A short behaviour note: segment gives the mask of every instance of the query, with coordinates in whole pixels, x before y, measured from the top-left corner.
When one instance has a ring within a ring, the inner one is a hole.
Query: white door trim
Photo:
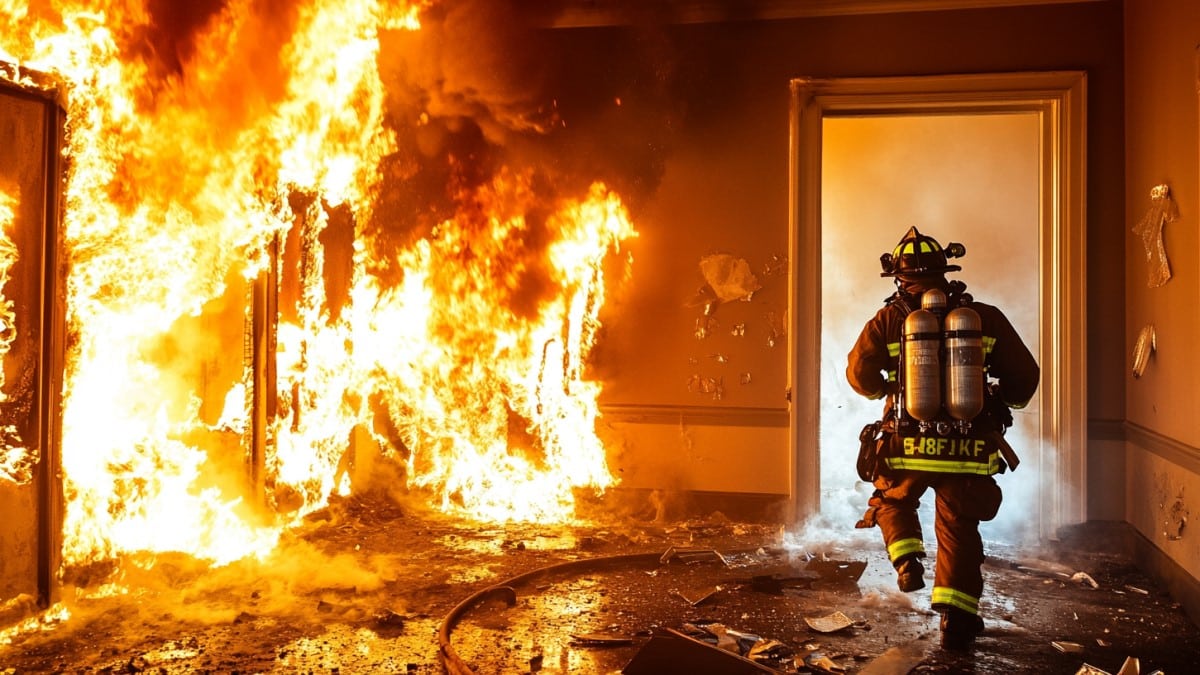
[[[1086,73],[1079,71],[1042,72],[873,78],[796,79],[791,82],[789,233],[789,349],[791,496],[794,519],[800,523],[820,510],[819,408],[820,404],[822,120],[828,116],[868,116],[1023,112],[1040,115],[1040,302],[1041,428],[1039,441],[1043,467],[1039,509],[1039,535],[1054,539],[1058,528],[1086,520],[1086,160]]]

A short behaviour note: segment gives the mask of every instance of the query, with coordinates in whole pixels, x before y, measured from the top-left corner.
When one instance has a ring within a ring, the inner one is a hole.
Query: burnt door
[[[61,148],[64,115],[53,86],[35,85],[41,78],[12,67],[0,68],[0,601],[0,626],[21,619],[35,601],[45,607],[55,596],[54,575],[60,560],[62,507],[58,443],[63,360],[64,272],[60,254],[60,226],[62,175]],[[26,84],[15,85],[4,77],[15,74]]]

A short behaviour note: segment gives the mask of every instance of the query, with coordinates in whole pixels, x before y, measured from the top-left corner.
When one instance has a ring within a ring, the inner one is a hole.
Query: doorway
[[[879,404],[843,392],[845,355],[861,327],[891,291],[889,280],[878,278],[878,254],[890,249],[911,224],[945,243],[958,240],[968,246],[960,277],[979,298],[1004,308],[1042,365],[1042,382],[1037,396],[1009,433],[1024,461],[1017,479],[1001,482],[1024,524],[1023,537],[1053,538],[1059,527],[1084,520],[1084,433],[1085,411],[1083,145],[1085,79],[1083,73],[1022,73],[1016,74],[792,81],[791,256],[792,273],[790,374],[792,390],[793,493],[798,521],[856,499],[837,490],[856,481],[852,471],[858,428],[879,416]],[[1000,193],[1009,201],[1024,195],[1002,222],[995,218]],[[870,175],[889,166],[902,176]],[[966,191],[979,207],[960,202]],[[950,177],[972,184],[957,190]],[[996,180],[992,190],[979,186]],[[873,210],[893,198],[883,211]]]
[[[966,245],[967,257],[953,261],[964,269],[947,277],[962,280],[975,299],[1001,307],[1033,353],[1039,354],[1039,117],[1030,111],[998,114],[906,115],[825,117],[822,130],[822,258],[820,471],[822,489],[820,510],[840,522],[854,521],[864,508],[869,488],[858,484],[852,459],[861,426],[880,417],[882,402],[864,399],[850,388],[845,377],[846,355],[862,327],[894,289],[893,280],[880,277],[879,255],[891,248],[911,225],[945,245],[955,241]],[[1037,481],[1023,479],[1041,474],[1040,397],[1035,396],[1027,407],[1017,412],[1006,437],[1022,458],[1018,480],[1000,479],[1007,502],[1038,505]],[[1025,509],[1007,508],[986,529],[1013,543],[1037,537],[1036,522]]]

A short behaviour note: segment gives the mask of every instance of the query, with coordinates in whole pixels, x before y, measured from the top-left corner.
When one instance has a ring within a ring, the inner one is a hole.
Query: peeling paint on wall
[[[1185,488],[1181,485],[1177,488],[1172,485],[1171,475],[1165,473],[1156,473],[1156,477],[1159,517],[1162,527],[1162,535],[1166,541],[1178,541],[1182,539],[1190,513],[1185,500]]]
[[[786,284],[788,259],[786,255],[774,254],[756,272],[747,258],[725,253],[703,255],[696,266],[704,282],[684,305],[698,310],[699,315],[692,318],[691,334],[695,341],[706,343],[704,351],[691,351],[687,357],[692,372],[687,377],[686,388],[689,393],[706,397],[714,401],[722,401],[728,392],[725,385],[726,377],[744,387],[750,386],[756,381],[746,362],[756,360],[746,351],[760,348],[773,349],[786,340],[786,310],[768,309],[761,314],[761,321],[746,316],[747,312],[736,307],[720,309],[725,306],[753,303],[770,307],[771,303],[756,298],[756,294],[779,279]],[[722,322],[718,315],[723,315],[727,322]]]
[[[1183,501],[1183,492],[1181,488],[1178,496],[1166,510],[1166,516],[1164,520],[1164,537],[1169,541],[1177,541],[1182,539],[1187,522],[1189,513]]]

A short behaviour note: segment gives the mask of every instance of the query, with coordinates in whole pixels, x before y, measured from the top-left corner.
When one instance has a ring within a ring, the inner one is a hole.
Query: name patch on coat
[[[944,437],[936,436],[928,437],[902,437],[902,446],[903,454],[909,456],[920,456],[932,458],[961,459],[985,459],[990,451],[989,445],[986,439]]]

